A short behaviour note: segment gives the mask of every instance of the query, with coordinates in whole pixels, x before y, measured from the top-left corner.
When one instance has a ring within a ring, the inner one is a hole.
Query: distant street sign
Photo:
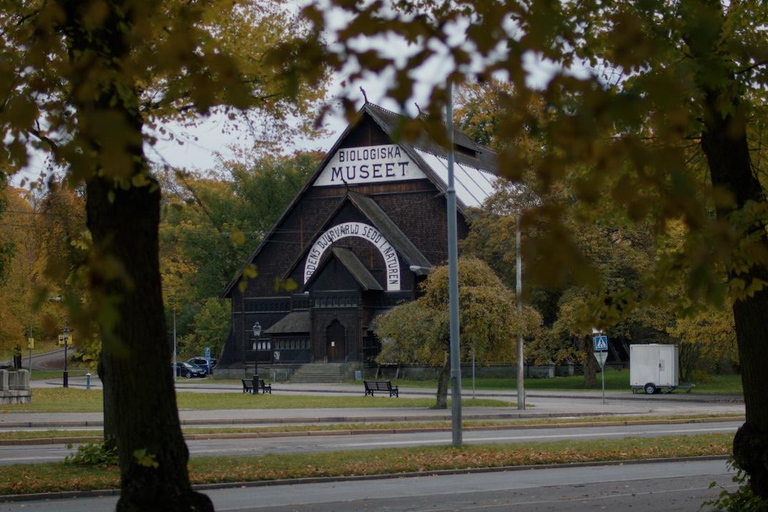
[[[205,350],[205,356],[204,356],[207,362],[210,363],[211,357],[210,347],[206,347]]]
[[[607,336],[602,335],[594,336],[594,351],[608,351],[608,341]]]
[[[600,352],[595,352],[593,353],[597,361],[601,368],[603,368],[608,355],[607,352],[603,351],[598,351]]]

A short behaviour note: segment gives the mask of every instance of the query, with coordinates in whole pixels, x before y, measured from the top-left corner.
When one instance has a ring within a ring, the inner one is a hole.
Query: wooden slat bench
[[[249,393],[253,394],[254,392],[253,379],[241,379],[243,386],[243,393]],[[265,394],[267,393],[272,394],[272,388],[271,384],[267,384],[263,379],[259,379],[258,388]],[[255,393],[259,393],[257,389]]]
[[[368,395],[373,396],[375,392],[388,392],[390,397],[394,396],[399,398],[399,391],[397,386],[392,386],[391,381],[364,381],[365,389],[365,395],[368,396]]]

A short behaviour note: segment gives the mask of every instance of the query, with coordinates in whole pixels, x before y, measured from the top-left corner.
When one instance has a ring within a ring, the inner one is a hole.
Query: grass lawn
[[[733,436],[726,434],[708,434],[693,436],[676,436],[648,439],[640,438],[605,440],[576,441],[572,440],[548,443],[531,443],[508,445],[470,445],[458,449],[446,446],[434,447],[400,448],[301,454],[276,454],[246,457],[211,457],[191,459],[189,464],[190,478],[194,484],[208,483],[262,481],[316,477],[350,476],[401,473],[423,473],[436,470],[519,466],[702,456],[710,455],[725,456],[730,453]],[[46,464],[6,466],[0,474],[0,495],[117,488],[119,484],[119,472],[116,466],[77,466],[54,463]]]
[[[385,430],[390,432],[394,430],[406,429],[410,430],[429,429],[451,430],[452,422],[448,420],[437,421],[399,421],[375,423],[334,423],[264,426],[193,427],[182,426],[184,436],[211,436],[235,434],[252,435],[299,432],[339,432]],[[688,423],[699,423],[709,420],[727,421],[732,420],[744,421],[744,415],[718,414],[697,414],[691,415],[639,416],[626,417],[604,416],[569,418],[539,418],[523,420],[462,420],[463,429],[544,428],[562,427],[573,425],[626,425],[663,422]],[[103,440],[103,430],[60,430],[28,431],[24,430],[0,432],[0,441],[41,440],[65,439],[61,442],[76,442],[70,439],[84,439],[84,442],[99,442]]]
[[[402,398],[346,396],[259,395],[255,396],[238,392],[220,393],[198,393],[182,392],[176,394],[179,410],[255,409],[338,408],[398,408],[415,407],[428,408],[434,405],[434,398]],[[103,407],[101,390],[89,390],[70,388],[33,388],[32,404],[0,405],[0,413],[17,412],[101,412]],[[494,406],[515,407],[513,403],[492,399],[462,399],[463,406]]]
[[[601,377],[598,372],[596,379],[597,388],[585,388],[583,376],[557,377],[550,379],[536,379],[530,378],[525,380],[525,386],[527,390],[556,390],[579,391],[595,391],[601,389]],[[707,377],[705,381],[694,382],[694,387],[691,392],[697,394],[728,394],[739,395],[743,393],[740,375],[712,375]],[[619,370],[608,369],[605,373],[605,390],[631,392],[629,381],[630,377],[629,370]],[[516,380],[513,376],[509,378],[488,378],[476,379],[475,388],[479,390],[516,390]],[[396,381],[397,385],[405,387],[417,387],[436,388],[437,384],[436,380],[421,381],[401,380]],[[472,377],[462,374],[462,392],[467,393],[472,391]]]
[[[49,380],[56,381],[54,380],[63,381],[63,370],[33,370],[31,376],[31,380]],[[68,368],[69,377],[84,377],[90,370],[83,368]],[[93,378],[96,379],[95,371],[91,371]]]

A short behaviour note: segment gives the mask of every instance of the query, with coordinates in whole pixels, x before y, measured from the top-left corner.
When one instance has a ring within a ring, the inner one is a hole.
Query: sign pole
[[[32,357],[34,346],[34,339],[31,335],[28,339],[27,344],[29,351],[28,362],[28,366],[29,376],[31,380],[32,374]]]
[[[601,371],[602,391],[602,404],[604,405],[606,404],[605,399],[605,378],[604,380],[605,372],[605,358],[603,358],[603,362],[601,365]]]
[[[595,335],[593,339],[594,343],[594,355],[601,368],[602,396],[602,404],[605,405],[605,363],[607,359],[608,341],[607,336],[603,335],[599,330],[593,330]]]

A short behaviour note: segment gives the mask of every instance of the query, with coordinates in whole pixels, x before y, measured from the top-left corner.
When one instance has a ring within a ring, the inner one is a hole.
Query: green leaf
[[[139,449],[134,451],[133,455],[137,462],[137,464],[143,467],[154,468],[158,468],[159,464],[156,460],[156,455],[147,453],[147,449]]]

